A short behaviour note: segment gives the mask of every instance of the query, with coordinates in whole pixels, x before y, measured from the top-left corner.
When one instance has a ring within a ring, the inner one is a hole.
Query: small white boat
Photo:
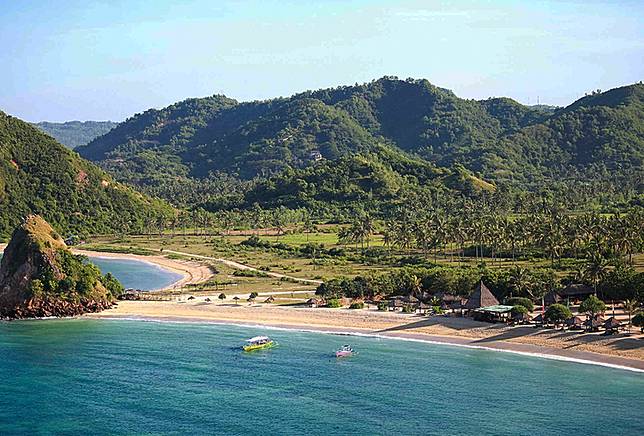
[[[337,358],[344,357],[348,357],[357,354],[350,345],[346,344],[334,353]]]

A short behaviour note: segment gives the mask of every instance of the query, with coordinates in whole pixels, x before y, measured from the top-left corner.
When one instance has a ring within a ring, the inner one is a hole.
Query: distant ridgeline
[[[111,121],[70,121],[65,123],[46,122],[32,123],[38,128],[52,137],[62,144],[72,149],[79,146],[87,144],[96,138],[108,132],[118,124]]]
[[[140,229],[145,221],[171,213],[172,209],[167,203],[149,198],[118,182],[95,165],[83,159],[28,123],[0,112],[0,240],[6,239],[25,215],[39,214],[66,236],[70,234],[99,233],[111,232],[128,228],[132,230]]]
[[[0,318],[24,318],[58,316],[73,316],[88,312],[95,312],[111,307],[116,299],[123,291],[122,285],[111,275],[102,276],[98,268],[91,264],[82,256],[73,255],[59,235],[40,216],[30,215],[16,228],[0,262]]]
[[[134,116],[77,151],[117,177],[182,205],[205,205],[211,209],[250,206],[256,202],[265,207],[356,203],[371,206],[410,195],[422,198],[443,194],[468,196],[497,190],[540,192],[562,184],[561,192],[582,189],[590,195],[617,191],[624,198],[641,195],[644,151],[644,85],[637,84],[587,96],[564,108],[524,106],[508,98],[492,98],[481,101],[461,99],[448,90],[431,85],[428,81],[385,77],[368,84],[305,92],[286,98],[241,103],[221,95],[183,101],[160,110],[152,109]]]

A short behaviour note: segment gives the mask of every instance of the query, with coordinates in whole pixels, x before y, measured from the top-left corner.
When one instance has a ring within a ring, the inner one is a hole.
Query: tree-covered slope
[[[0,239],[5,239],[26,215],[40,214],[60,232],[70,233],[103,232],[118,229],[125,224],[133,228],[140,227],[146,217],[167,213],[171,210],[168,205],[158,200],[153,200],[114,180],[102,170],[80,157],[28,123],[0,112]]]
[[[331,168],[334,162],[350,163],[360,156],[378,156],[376,160],[390,167],[400,179],[416,177],[415,169],[427,163],[446,168],[452,176],[443,179],[449,189],[467,180],[482,188],[490,187],[482,181],[508,185],[515,189],[530,189],[562,179],[619,181],[633,187],[641,180],[642,140],[642,85],[638,84],[583,98],[566,108],[545,110],[522,105],[508,98],[492,98],[480,101],[461,99],[450,91],[434,86],[427,81],[386,77],[366,84],[305,92],[288,98],[242,103],[220,96],[187,100],[160,110],[152,110],[133,116],[107,134],[78,149],[82,156],[95,161],[122,180],[134,183],[163,196],[176,198],[181,186],[190,186],[188,197],[208,197],[206,191],[194,196],[195,180],[206,181],[208,186],[223,175],[225,180],[269,180],[276,177],[310,178],[323,158]],[[399,163],[410,159],[418,162],[414,169]]]
[[[105,134],[115,127],[118,123],[110,121],[70,121],[62,123],[48,122],[32,123],[38,128],[52,137],[62,144],[72,149],[79,146],[87,144],[96,138]]]

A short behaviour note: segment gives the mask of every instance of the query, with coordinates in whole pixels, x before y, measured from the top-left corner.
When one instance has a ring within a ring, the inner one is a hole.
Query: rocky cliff
[[[30,215],[16,228],[0,262],[0,317],[8,319],[58,316],[73,316],[88,312],[97,312],[112,306],[122,287],[111,275],[102,276],[99,269],[91,264],[82,256],[73,255],[62,239],[45,220],[36,215]]]

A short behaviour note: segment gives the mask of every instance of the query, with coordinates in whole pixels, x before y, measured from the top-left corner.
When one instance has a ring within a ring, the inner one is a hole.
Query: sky
[[[644,80],[644,1],[567,0],[549,1],[470,1],[288,0],[272,1],[186,0],[182,1],[98,0],[0,0],[0,110],[29,121],[106,120],[119,121],[152,107],[160,108],[187,98],[221,94],[243,101],[286,96],[305,90],[367,82],[386,75],[427,79],[435,85],[453,90],[459,97],[480,99],[505,95],[525,104],[567,105],[596,88],[604,90]]]

